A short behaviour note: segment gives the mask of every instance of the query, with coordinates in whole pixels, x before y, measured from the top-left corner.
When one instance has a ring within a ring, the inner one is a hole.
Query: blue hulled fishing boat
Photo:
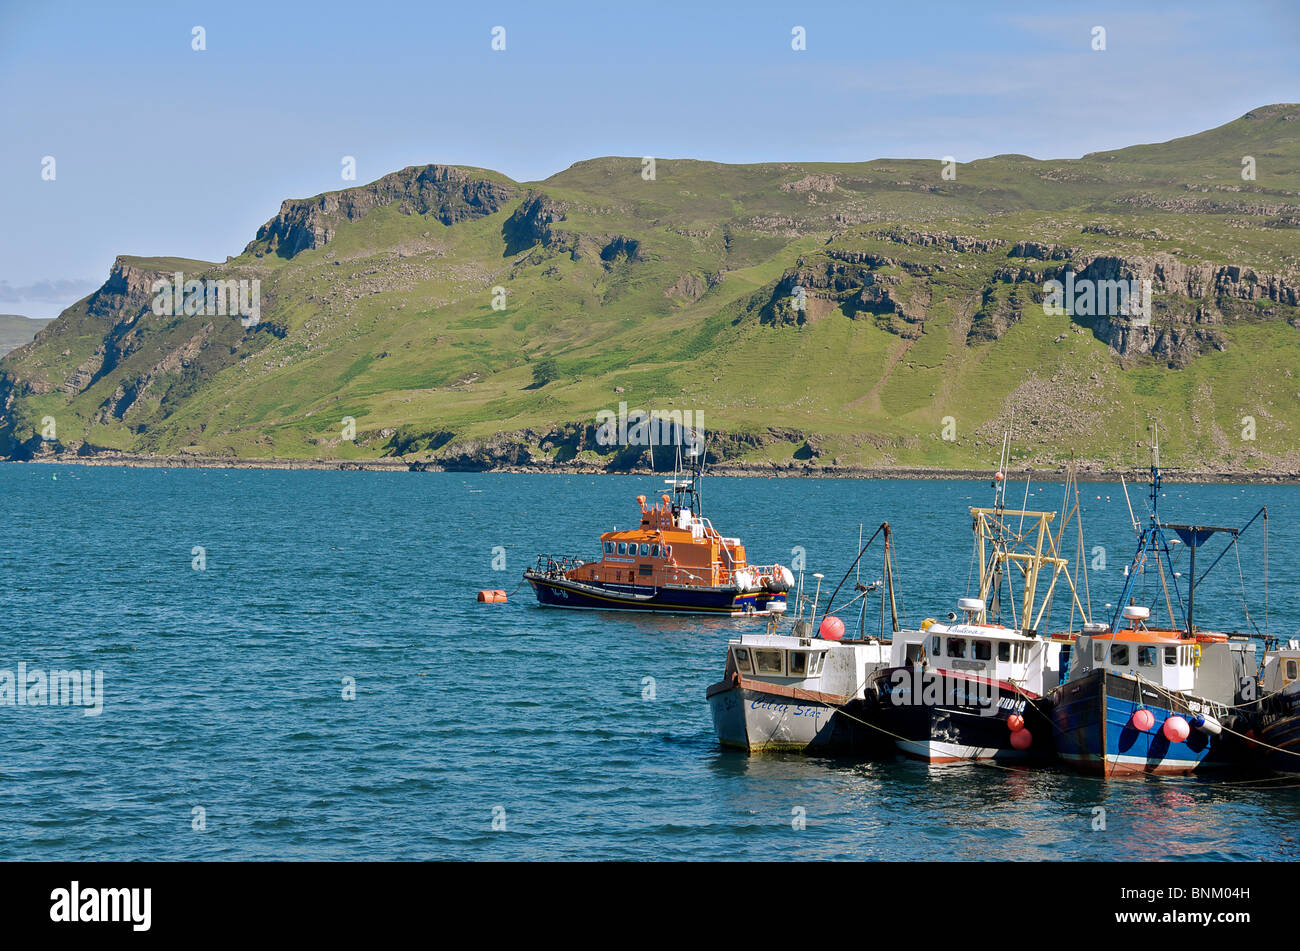
[[[1254,698],[1256,645],[1250,637],[1196,628],[1194,612],[1196,586],[1265,509],[1240,528],[1162,523],[1158,511],[1161,483],[1158,447],[1153,441],[1149,523],[1138,531],[1138,544],[1109,626],[1080,635],[1064,661],[1065,681],[1048,695],[1058,757],[1070,766],[1108,776],[1130,774],[1182,774],[1242,760],[1245,748],[1240,736],[1242,704]],[[1201,576],[1197,577],[1196,552],[1215,535],[1227,534],[1232,541]],[[1174,564],[1169,532],[1173,532],[1190,553],[1186,600]],[[1150,626],[1151,606],[1163,600],[1171,616],[1167,626]],[[1139,583],[1151,605],[1136,604]],[[1155,574],[1160,584],[1148,584]]]

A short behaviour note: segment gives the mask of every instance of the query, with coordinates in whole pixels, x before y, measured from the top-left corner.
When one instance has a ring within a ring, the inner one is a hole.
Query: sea
[[[704,693],[721,675],[727,638],[762,629],[764,621],[541,609],[520,574],[543,553],[598,557],[600,532],[639,522],[638,495],[659,496],[665,477],[132,468],[0,463],[0,859],[13,860],[1177,860],[1284,860],[1299,857],[1300,782],[1251,776],[1102,780],[1053,768],[944,767],[792,755],[751,756],[718,745]],[[742,537],[751,561],[801,567],[807,592],[822,594],[880,578],[879,539],[851,572],[860,541],[890,522],[903,624],[946,615],[974,585],[970,507],[993,504],[991,482],[705,477],[703,511],[724,535]],[[1180,485],[1171,473],[1158,504],[1166,521],[1239,527],[1267,507],[1234,548],[1216,540],[1198,555],[1198,573],[1224,551],[1195,598],[1201,625],[1290,638],[1300,629],[1300,487],[1276,485]],[[1061,538],[1061,554],[1089,566],[1085,600],[1096,618],[1109,618],[1148,502],[1146,487],[1085,483],[1068,496],[1059,480],[1008,485],[1008,506],[1057,511],[1079,504],[1083,541],[1072,518]],[[31,689],[51,672],[78,671],[79,701],[65,673],[58,692]],[[1046,628],[1070,625],[1069,599],[1058,592]],[[878,629],[878,602],[848,626]],[[479,589],[507,590],[506,604],[477,603]]]

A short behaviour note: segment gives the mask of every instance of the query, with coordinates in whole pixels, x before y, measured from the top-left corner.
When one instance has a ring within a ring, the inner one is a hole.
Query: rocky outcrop
[[[119,255],[115,260],[107,280],[87,301],[87,313],[93,317],[106,317],[116,320],[133,320],[151,305],[154,295],[152,289],[155,280],[170,279],[174,276],[171,272],[155,268],[143,268],[136,264],[133,259]]]
[[[273,253],[289,258],[305,250],[321,247],[330,241],[341,223],[358,220],[376,208],[393,204],[402,214],[434,217],[446,226],[483,217],[499,210],[518,193],[514,186],[482,177],[452,166],[429,165],[407,168],[366,185],[328,193],[309,199],[294,199],[283,201],[279,214],[258,229],[256,239],[244,250],[251,253]]]
[[[1025,307],[1032,303],[1032,292],[1024,292],[1021,286],[1013,285],[1008,292],[995,285],[985,288],[982,294],[980,304],[973,317],[966,339],[968,345],[998,340],[1015,322],[1020,321]]]
[[[506,255],[511,256],[538,244],[551,248],[556,242],[557,235],[552,226],[566,218],[567,206],[540,193],[531,192],[502,225],[502,236],[506,243]]]
[[[947,232],[917,231],[908,231],[897,229],[886,229],[875,233],[875,236],[902,245],[922,247],[943,247],[958,253],[984,253],[997,250],[1007,243],[1001,238],[980,238],[951,234]]]
[[[1016,243],[1008,253],[1008,257],[1021,257],[1045,261],[1052,260],[1064,260],[1070,257],[1073,253],[1072,249],[1057,245],[1032,241],[1021,241]]]

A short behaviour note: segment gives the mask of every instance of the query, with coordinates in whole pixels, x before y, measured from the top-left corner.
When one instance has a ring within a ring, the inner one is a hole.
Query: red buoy
[[[1017,733],[1025,729],[1024,718],[1018,714],[1011,714],[1007,719],[1007,726],[1012,733]]]
[[[842,639],[845,631],[845,626],[843,622],[839,617],[832,615],[825,616],[819,626],[818,634],[823,640],[838,641]]]
[[[1154,714],[1149,710],[1144,708],[1140,708],[1131,716],[1131,723],[1134,728],[1142,732],[1147,732],[1153,728],[1155,721]]]
[[[1186,740],[1190,733],[1190,727],[1186,719],[1178,715],[1173,715],[1166,719],[1161,730],[1167,740],[1178,743]]]
[[[1010,738],[1012,746],[1017,750],[1023,751],[1028,749],[1032,744],[1032,736],[1031,731],[1023,728],[1012,733]]]
[[[506,591],[499,589],[493,590],[479,590],[477,597],[477,601],[481,603],[505,603],[507,599]]]

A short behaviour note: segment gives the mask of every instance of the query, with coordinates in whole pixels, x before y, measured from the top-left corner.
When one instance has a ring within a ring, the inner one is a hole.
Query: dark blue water
[[[106,702],[96,718],[70,706],[0,706],[0,859],[291,859],[1148,858],[1275,859],[1299,856],[1300,792],[1292,781],[1230,784],[1178,779],[1103,782],[1058,772],[747,756],[717,747],[703,693],[718,678],[725,638],[755,621],[620,616],[539,610],[524,587],[505,606],[475,603],[478,588],[512,588],[538,550],[595,554],[597,532],[636,520],[636,494],[658,495],[658,478],[120,469],[0,464],[0,667],[102,669]],[[948,613],[971,571],[969,506],[990,504],[988,483],[719,479],[706,481],[706,512],[724,533],[743,536],[753,560],[790,562],[793,545],[806,547],[807,567],[837,581],[856,553],[859,522],[868,534],[886,517],[894,527],[906,622]],[[1300,625],[1296,573],[1300,490],[1296,487],[1170,486],[1161,506],[1166,519],[1237,524],[1269,505],[1270,630],[1291,637]],[[1133,537],[1118,486],[1084,485],[1086,544],[1106,548],[1107,568],[1091,575],[1094,606],[1116,599]],[[1229,556],[1197,595],[1201,620],[1242,626],[1236,557]],[[1263,536],[1243,538],[1243,569],[1255,622],[1263,629]],[[1062,487],[1053,483],[1031,493],[1030,507],[1057,508]],[[206,569],[193,568],[195,545],[206,549]],[[1093,831],[1096,806],[1106,809],[1106,829]],[[497,546],[505,549],[506,571],[492,570]],[[344,700],[345,678],[355,678],[355,699]]]

